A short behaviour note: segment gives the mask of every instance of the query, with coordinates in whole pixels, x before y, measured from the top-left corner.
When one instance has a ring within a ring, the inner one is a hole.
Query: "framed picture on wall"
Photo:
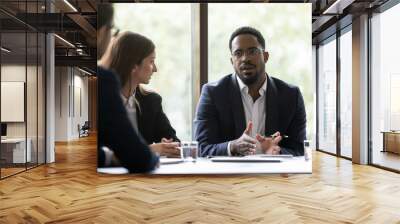
[[[1,82],[1,122],[24,122],[24,112],[25,90],[25,82],[9,82],[3,81],[5,82]]]

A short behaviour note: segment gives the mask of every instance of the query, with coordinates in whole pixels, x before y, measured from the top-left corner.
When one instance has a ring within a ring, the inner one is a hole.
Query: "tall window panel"
[[[371,98],[371,116],[372,124],[371,128],[372,146],[372,163],[394,169],[400,170],[400,102],[399,98],[400,94],[400,64],[398,59],[398,55],[400,51],[400,33],[397,27],[400,20],[400,3],[393,7],[379,14],[374,14],[371,20],[372,42],[372,64],[371,85],[372,91]]]
[[[332,36],[327,42],[320,45],[318,49],[318,116],[319,114],[318,123],[318,148],[321,150],[336,154],[336,92],[336,48],[336,37]]]
[[[212,82],[234,72],[230,59],[231,55],[229,47],[229,39],[234,30],[242,26],[250,26],[259,30],[265,39],[266,49],[269,53],[269,58],[266,64],[266,70],[267,74],[299,87],[303,95],[307,116],[307,139],[313,139],[314,128],[314,98],[313,93],[315,89],[313,81],[312,70],[311,21],[311,4],[266,4],[250,3],[242,4],[224,3],[218,4],[214,3],[208,5],[208,81]],[[228,6],[230,10],[226,10]]]
[[[46,67],[45,69],[46,61],[46,37],[43,30],[38,30],[38,34],[37,51],[38,52],[37,59],[38,59],[37,64],[37,100],[38,104],[37,107],[37,113],[38,117],[37,119],[38,123],[37,128],[38,129],[37,134],[37,161],[38,165],[46,163],[45,133],[45,126],[46,122],[45,117],[46,106],[45,102],[46,96],[45,97],[46,89]],[[46,7],[46,0],[41,0],[37,2],[37,7],[38,13],[46,13]]]
[[[25,98],[26,100],[26,93],[27,57],[27,35],[25,31],[25,26],[22,25],[18,30],[13,32],[2,29],[1,38],[1,88],[1,116],[2,132],[2,137],[0,150],[1,158],[0,162],[1,168],[1,178],[26,170],[26,162],[31,162],[31,152],[30,148],[31,142],[27,137],[26,109]]]
[[[1,137],[2,135],[0,150],[0,178],[4,178],[41,164],[45,163],[45,65],[45,35],[42,31],[27,24],[13,16],[2,11],[0,14],[0,41],[1,51],[0,64],[1,68],[0,72],[1,90]],[[14,1],[1,1],[0,7],[18,9],[20,18],[37,13],[44,13],[45,9],[43,6],[46,1],[20,1],[17,3]],[[33,17],[34,21],[38,17]]]
[[[45,93],[46,93],[45,88],[46,88],[45,81],[46,81],[45,76],[46,55],[45,48],[46,43],[45,34],[39,32],[38,37],[38,75],[37,79],[38,85],[38,106],[37,104],[38,112],[38,134],[37,139],[38,137],[38,149],[37,153],[38,153],[37,161],[39,165],[45,163],[46,154],[45,141],[45,98],[46,100]]]
[[[192,132],[191,97],[192,93],[191,76],[191,4],[114,4],[115,12],[115,25],[123,31],[130,31],[142,34],[152,40],[156,47],[156,57],[155,61],[158,71],[154,73],[150,81],[149,87],[162,96],[162,103],[164,111],[168,117],[173,127],[177,132],[177,136],[182,140],[187,140],[191,139]]]
[[[350,158],[352,157],[352,36],[351,27],[348,27],[340,37],[340,119],[341,125],[340,123],[341,130],[340,134],[341,144],[340,148],[341,152],[341,155]]]
[[[33,167],[37,165],[38,151],[38,143],[37,139],[38,125],[38,112],[37,114],[38,97],[37,93],[38,89],[37,85],[38,77],[38,69],[37,65],[38,59],[37,55],[38,51],[37,47],[38,37],[37,33],[33,31],[29,31],[27,34],[27,80],[26,85],[27,97],[26,101],[27,107],[26,106],[27,116],[27,138],[31,153],[27,156],[31,156],[30,157],[27,164],[28,168]]]

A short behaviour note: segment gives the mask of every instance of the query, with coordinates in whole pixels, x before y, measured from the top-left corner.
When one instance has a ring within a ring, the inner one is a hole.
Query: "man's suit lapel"
[[[265,135],[267,136],[273,134],[277,131],[278,131],[278,123],[279,115],[277,105],[277,101],[279,100],[277,97],[277,89],[273,79],[268,76],[267,77],[267,82],[266,101],[266,105],[265,103],[266,109],[265,130]]]
[[[231,77],[230,94],[229,93],[231,102],[235,128],[235,137],[241,136],[244,131],[246,127],[245,116],[242,100],[240,91],[239,86],[236,79],[235,74],[232,74]]]

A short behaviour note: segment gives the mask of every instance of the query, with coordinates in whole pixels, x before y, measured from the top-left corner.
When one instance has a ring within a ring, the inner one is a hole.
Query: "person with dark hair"
[[[306,116],[303,98],[299,88],[269,75],[265,70],[265,66],[270,54],[266,51],[265,41],[261,33],[252,27],[240,27],[232,33],[229,42],[229,48],[232,55],[230,59],[235,73],[226,76],[216,82],[207,84],[203,86],[194,121],[196,138],[199,143],[199,148],[201,156],[216,155],[242,156],[253,154],[291,154],[297,156],[304,155],[303,143],[306,135]]]
[[[98,167],[106,167],[112,165],[113,161],[117,161],[131,172],[148,172],[152,170],[158,165],[159,159],[149,148],[135,131],[130,122],[120,96],[121,87],[117,76],[104,65],[99,65],[97,70],[98,84]],[[106,50],[110,41],[113,15],[113,9],[111,5],[107,4],[98,4],[98,21],[97,44],[98,53],[96,58],[100,59]]]
[[[109,4],[98,4],[97,19],[97,59],[100,59],[104,54],[109,44],[111,37],[111,30],[113,27],[113,16],[114,12],[112,6]]]
[[[110,68],[114,70],[119,77],[122,85],[121,96],[127,110],[129,119],[136,130],[140,133],[150,146],[152,150],[162,156],[175,157],[180,156],[179,141],[176,134],[162,108],[162,99],[160,95],[145,88],[142,84],[148,84],[153,73],[158,71],[155,62],[156,55],[154,43],[146,37],[136,33],[130,32],[124,32],[114,40],[110,53]]]

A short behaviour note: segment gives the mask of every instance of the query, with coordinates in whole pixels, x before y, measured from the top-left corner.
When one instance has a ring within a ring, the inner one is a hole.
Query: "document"
[[[257,158],[291,158],[294,156],[290,154],[280,154],[276,155],[264,154],[258,154],[254,155],[249,155],[244,157]]]
[[[160,159],[160,163],[161,165],[172,164],[176,164],[184,162],[183,159],[179,158],[167,158],[161,157]]]
[[[269,162],[281,162],[281,158],[270,158],[258,157],[250,156],[252,157],[248,157],[244,156],[246,157],[212,157],[211,160],[213,162],[252,162],[250,163],[259,162],[264,162],[262,163]]]

